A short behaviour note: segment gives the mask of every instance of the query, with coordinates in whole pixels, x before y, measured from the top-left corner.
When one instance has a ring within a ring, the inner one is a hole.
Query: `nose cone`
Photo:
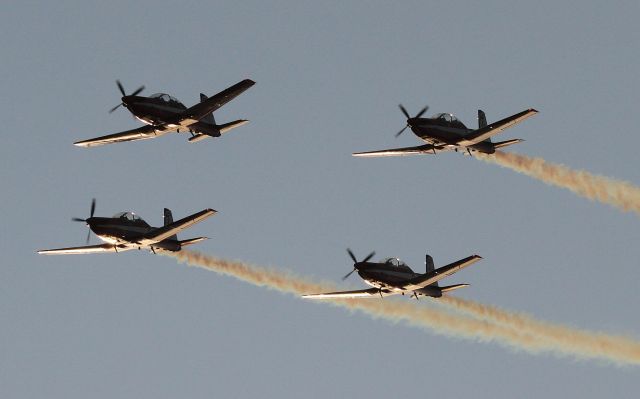
[[[124,96],[121,99],[122,103],[125,107],[129,107],[128,106],[132,101],[134,96]]]

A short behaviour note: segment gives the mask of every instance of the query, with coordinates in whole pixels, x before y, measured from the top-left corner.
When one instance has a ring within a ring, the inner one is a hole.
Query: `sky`
[[[344,249],[349,247],[361,258],[374,249],[380,257],[398,256],[419,272],[428,251],[437,267],[478,252],[484,260],[446,280],[446,284],[471,283],[455,295],[571,326],[640,337],[638,217],[461,154],[356,160],[350,153],[421,144],[409,131],[396,139],[392,136],[406,123],[397,105],[401,103],[413,114],[428,103],[431,113],[450,112],[474,128],[479,107],[491,122],[533,106],[541,113],[500,135],[500,139],[522,138],[527,141],[508,150],[639,184],[637,110],[640,106],[638,2],[584,3],[499,1],[477,2],[126,2],[8,2],[0,14],[2,154],[0,305],[0,392],[6,397],[265,397],[269,398],[438,395],[496,398],[553,396],[588,397],[636,397],[638,369],[547,354],[533,355],[496,344],[454,338],[274,292],[143,252],[104,255],[43,257],[35,250],[84,244],[86,227],[69,219],[88,216],[91,198],[97,198],[96,215],[107,216],[123,210],[133,210],[153,226],[162,224],[162,208],[172,208],[175,219],[211,206],[220,213],[180,234],[181,238],[209,236],[194,249],[219,257],[279,268],[353,289],[366,287],[355,275],[343,283],[339,279],[353,267]],[[186,134],[83,150],[72,142],[141,126],[125,109],[107,113],[121,99],[114,80],[120,79],[128,93],[145,84],[144,94],[167,92],[190,106],[198,101],[200,91],[210,96],[247,77],[258,83],[214,114],[219,123],[247,117],[251,122],[218,139],[189,144]]]

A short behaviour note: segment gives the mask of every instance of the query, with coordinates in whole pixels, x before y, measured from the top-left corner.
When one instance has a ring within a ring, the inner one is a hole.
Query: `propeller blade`
[[[348,273],[348,274],[343,277],[342,278],[343,281],[347,279],[352,273],[356,271],[356,269],[353,269],[353,270]]]
[[[130,95],[130,96],[134,96],[138,94],[144,90],[145,86],[144,85],[140,87],[131,94]]]
[[[357,260],[355,256],[352,251],[348,248],[347,247],[347,251],[350,257],[353,261],[355,263],[357,263]]]
[[[89,230],[87,234],[86,240],[86,244],[89,244],[90,240],[90,238],[91,230]]]
[[[406,117],[408,119],[410,119],[410,115],[409,114],[402,104],[399,104],[399,107],[401,111]]]
[[[86,222],[86,220],[84,219],[73,217],[71,220],[75,222]]]
[[[397,133],[395,135],[396,138],[400,136],[408,126],[407,124],[406,126]]]
[[[121,103],[119,104],[111,109],[110,108],[109,113],[112,113],[113,112],[122,105],[124,104]]]
[[[375,256],[375,251],[371,252],[364,260],[360,261],[363,262],[363,263],[368,261],[369,260],[374,256]]]
[[[429,106],[425,106],[414,118],[420,118],[429,108]]]
[[[116,80],[116,83],[123,97],[126,96],[125,90],[124,90],[123,86],[119,80]]]
[[[95,211],[96,205],[96,200],[95,198],[93,199],[92,200],[90,212],[90,217],[93,217]]]

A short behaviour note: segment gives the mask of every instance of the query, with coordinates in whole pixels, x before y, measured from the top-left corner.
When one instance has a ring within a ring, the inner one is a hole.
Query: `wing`
[[[81,147],[91,147],[114,143],[147,139],[157,137],[165,134],[173,130],[164,127],[160,128],[148,125],[138,128],[118,133],[99,137],[82,141],[75,142],[74,145]]]
[[[376,288],[369,289],[348,291],[335,292],[315,294],[302,295],[303,298],[314,299],[344,298],[371,298],[382,295],[385,296],[392,295],[392,293],[384,290],[382,291]]]
[[[166,239],[182,230],[202,221],[216,213],[216,211],[211,209],[206,209],[201,211],[160,228],[154,230],[149,233],[144,235],[142,239],[138,240],[137,243],[143,245],[151,245]]]
[[[467,267],[483,258],[478,255],[473,255],[437,269],[429,273],[424,274],[408,281],[404,284],[402,288],[408,291],[420,289],[432,284]]]
[[[432,144],[423,145],[414,147],[409,147],[365,152],[355,153],[351,154],[355,157],[377,157],[400,156],[410,155],[425,154],[431,154],[444,151],[444,147],[436,146],[430,145]]]
[[[513,115],[474,131],[465,137],[456,144],[463,146],[468,146],[479,143],[499,133],[508,128],[513,126],[538,113],[538,111],[534,109],[529,109]]]
[[[246,79],[203,101],[187,109],[178,115],[179,120],[178,124],[185,126],[195,123],[201,119],[206,115],[218,109],[242,93],[255,84],[255,82],[249,79]]]
[[[109,244],[103,244],[101,245],[95,245],[78,247],[74,247],[54,249],[40,250],[37,252],[38,254],[53,255],[78,254],[90,254],[99,253],[116,252],[116,246]],[[118,248],[119,251],[129,250],[125,247],[123,248]]]

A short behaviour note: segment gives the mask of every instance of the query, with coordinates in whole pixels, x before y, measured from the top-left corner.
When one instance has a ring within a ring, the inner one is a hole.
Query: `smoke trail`
[[[630,338],[602,333],[596,333],[583,331],[569,327],[550,323],[534,319],[533,317],[525,314],[508,311],[497,307],[455,297],[441,298],[439,302],[456,310],[480,319],[497,323],[501,325],[508,326],[519,331],[526,331],[545,341],[552,342],[562,346],[573,346],[577,348],[583,353],[589,353],[593,356],[601,357],[598,352],[618,351],[624,348],[624,352],[620,354],[636,359],[640,357],[640,346],[637,341]]]
[[[602,359],[618,364],[640,364],[640,343],[631,339],[603,334],[583,331],[536,321],[525,316],[518,316],[512,320],[501,313],[493,311],[482,313],[461,303],[457,308],[474,316],[470,317],[452,313],[426,306],[418,306],[408,301],[366,299],[362,300],[328,299],[327,302],[352,310],[359,310],[375,318],[383,318],[396,322],[402,321],[440,334],[487,342],[495,342],[514,349],[535,353],[545,352],[585,359]],[[336,289],[328,284],[317,284],[285,272],[216,258],[201,253],[183,250],[179,252],[165,254],[192,265],[234,277],[252,284],[298,295]]]
[[[477,158],[487,162],[494,163],[540,180],[548,184],[568,189],[580,196],[616,207],[624,211],[632,211],[640,215],[640,188],[628,182],[591,174],[585,171],[574,170],[563,165],[548,162],[541,158],[532,158],[517,154],[497,151],[492,155],[477,153]]]

